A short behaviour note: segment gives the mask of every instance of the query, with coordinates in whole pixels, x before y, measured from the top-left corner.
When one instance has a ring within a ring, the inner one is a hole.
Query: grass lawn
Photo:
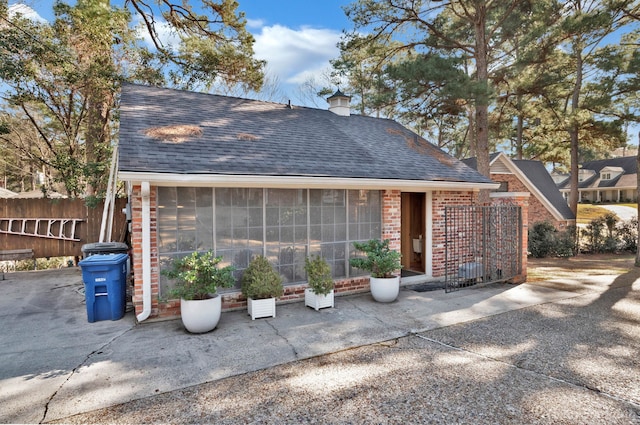
[[[577,224],[588,224],[594,219],[605,215],[610,212],[608,209],[602,207],[602,205],[588,204],[578,204]],[[633,203],[617,203],[611,205],[621,206],[625,206],[635,208],[637,208],[637,204]]]

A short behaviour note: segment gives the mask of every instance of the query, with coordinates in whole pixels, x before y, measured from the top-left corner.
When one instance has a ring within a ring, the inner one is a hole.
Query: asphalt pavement
[[[216,330],[199,336],[185,332],[179,320],[137,324],[131,311],[122,320],[88,323],[79,268],[7,274],[0,284],[0,317],[3,338],[0,347],[0,423],[62,422],[67,423],[417,423],[640,423],[640,282],[636,269],[623,274],[607,273],[566,277],[530,284],[496,284],[447,294],[443,290],[417,292],[404,287],[398,300],[390,304],[375,303],[369,294],[337,297],[335,308],[316,311],[299,302],[277,306],[277,317],[252,321],[245,311],[224,312]],[[259,404],[271,407],[265,411],[255,409]],[[297,390],[304,382],[309,386],[302,392]]]

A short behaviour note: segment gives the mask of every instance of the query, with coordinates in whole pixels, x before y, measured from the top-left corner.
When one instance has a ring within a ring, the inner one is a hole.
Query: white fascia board
[[[117,176],[121,181],[125,181],[135,184],[146,181],[155,186],[221,187],[247,187],[324,189],[328,188],[345,189],[367,189],[372,190],[393,189],[411,192],[420,192],[430,190],[452,190],[456,191],[465,190],[478,191],[482,189],[499,189],[499,183],[480,183],[445,181],[408,180],[353,178],[316,177],[304,176],[276,176],[240,175],[183,174],[124,172],[120,171]]]

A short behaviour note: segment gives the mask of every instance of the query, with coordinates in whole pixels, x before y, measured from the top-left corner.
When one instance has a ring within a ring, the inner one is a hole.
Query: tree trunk
[[[568,130],[571,146],[570,148],[571,162],[570,166],[571,172],[569,205],[572,212],[577,216],[578,192],[578,176],[579,170],[578,165],[579,155],[578,157],[579,147],[579,124],[577,115],[579,110],[579,98],[582,84],[583,72],[582,43],[578,42],[574,42],[574,52],[576,59],[576,80],[574,86],[571,102],[571,111],[570,122]]]
[[[517,105],[518,110],[517,114],[516,131],[517,129],[516,142],[516,160],[523,160],[523,141],[524,119],[522,109],[522,96],[518,94],[517,99]]]
[[[477,170],[486,177],[490,177],[489,148],[488,123],[488,112],[489,94],[488,71],[487,49],[486,32],[486,6],[483,4],[478,4],[476,12],[476,20],[474,26],[475,34],[476,38],[474,56],[476,67],[476,76],[478,84],[480,88],[475,103],[475,123]],[[478,202],[482,205],[488,205],[490,202],[489,190],[480,190]]]
[[[638,205],[638,212],[637,217],[639,218],[637,221],[638,238],[636,247],[636,251],[635,266],[640,268],[640,249],[637,248],[640,247],[640,173],[637,173],[637,178],[636,185],[637,183],[636,196],[636,201]],[[640,148],[637,154],[637,162],[638,168],[640,171]],[[640,131],[638,134],[638,140],[640,144]]]

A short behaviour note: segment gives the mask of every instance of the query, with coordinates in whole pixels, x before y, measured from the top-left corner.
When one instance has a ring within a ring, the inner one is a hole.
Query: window
[[[601,179],[604,180],[610,180],[611,178],[611,173],[607,172],[608,173],[602,173],[601,175]]]
[[[294,190],[266,189],[267,196],[265,201],[266,215],[265,227],[266,239],[266,256],[272,264],[276,265],[277,271],[283,276],[286,283],[306,280],[304,268],[308,242],[307,233],[307,190]]]
[[[382,215],[381,195],[379,191],[362,190],[313,189],[199,188],[183,188],[159,187],[157,214],[158,246],[162,269],[170,259],[186,255],[195,250],[204,251],[211,249],[218,256],[223,256],[225,265],[231,264],[236,267],[237,289],[242,275],[253,255],[265,255],[276,267],[287,283],[306,281],[304,262],[307,255],[322,255],[331,265],[334,279],[362,274],[362,271],[349,269],[348,259],[354,252],[352,242],[381,237]],[[161,294],[168,289],[169,282],[162,277]]]
[[[496,192],[507,192],[509,191],[509,187],[508,182],[504,181],[503,182],[499,182],[500,184],[499,188],[494,191]]]

